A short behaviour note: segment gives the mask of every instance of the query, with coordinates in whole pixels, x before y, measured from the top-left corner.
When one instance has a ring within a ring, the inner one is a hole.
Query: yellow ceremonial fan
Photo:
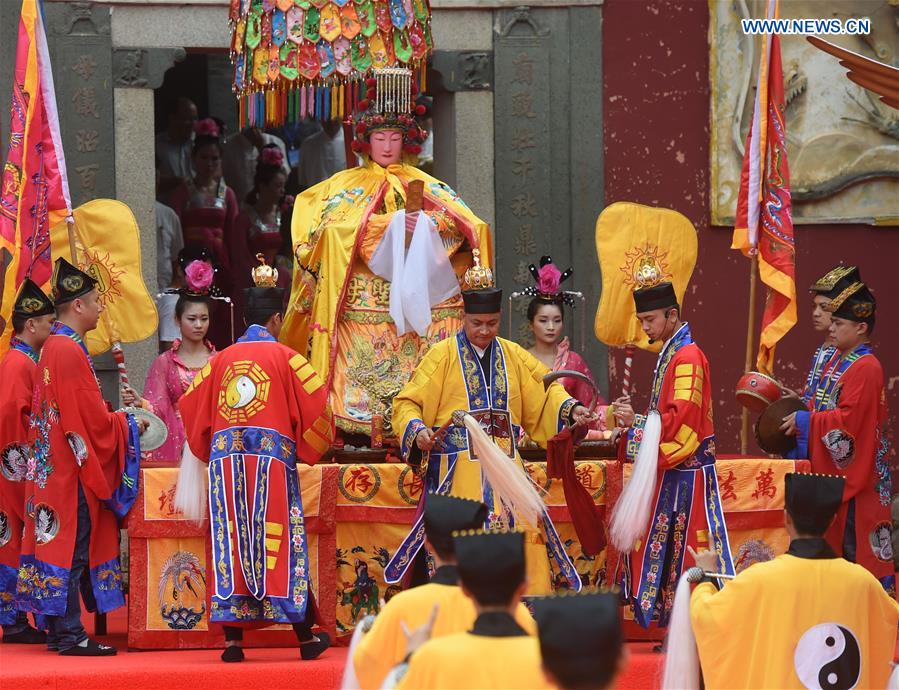
[[[74,231],[78,252],[77,265],[96,280],[104,310],[97,328],[87,334],[86,341],[91,356],[107,351],[115,342],[135,342],[151,336],[157,329],[158,319],[155,303],[149,294],[143,280],[141,269],[140,234],[136,220],[129,207],[120,201],[107,199],[98,199],[87,202],[74,210]],[[54,256],[70,256],[67,226],[64,221],[51,228],[51,242]]]
[[[683,305],[683,297],[697,259],[697,233],[691,222],[683,215],[673,210],[651,207],[629,202],[617,202],[605,208],[598,218],[595,229],[595,240],[602,276],[602,292],[595,319],[594,329],[597,339],[610,346],[634,345],[647,350],[658,351],[662,343],[650,345],[635,316],[635,309],[632,293],[636,289],[667,281],[673,284],[679,303]]]

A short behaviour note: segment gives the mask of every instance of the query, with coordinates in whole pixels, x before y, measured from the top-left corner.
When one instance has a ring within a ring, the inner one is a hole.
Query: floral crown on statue
[[[368,153],[370,149],[369,136],[379,129],[398,129],[403,135],[403,152],[414,156],[421,152],[421,144],[427,137],[427,133],[420,125],[416,117],[426,114],[427,110],[425,106],[415,104],[417,88],[412,77],[412,71],[406,68],[392,67],[373,71],[372,76],[365,80],[366,97],[359,101],[353,122],[355,137],[351,148],[358,153]]]
[[[579,296],[579,293],[561,290],[561,283],[573,275],[573,271],[570,267],[561,273],[549,255],[541,256],[539,269],[532,263],[528,267],[536,285],[524,288],[523,293],[528,296],[555,303],[564,303],[570,307],[575,307],[575,298]]]

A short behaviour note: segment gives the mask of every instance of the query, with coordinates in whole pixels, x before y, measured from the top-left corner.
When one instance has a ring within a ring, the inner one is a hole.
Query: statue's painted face
[[[371,159],[383,167],[401,162],[400,161],[402,156],[403,140],[402,132],[396,129],[380,129],[373,132],[370,136],[369,141],[371,149]]]

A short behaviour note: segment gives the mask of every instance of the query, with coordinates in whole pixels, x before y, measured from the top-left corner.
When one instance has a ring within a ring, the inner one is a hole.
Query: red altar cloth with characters
[[[402,463],[320,464],[312,468],[300,466],[300,481],[309,534],[309,547],[314,589],[326,627],[346,642],[360,618],[379,610],[381,599],[388,599],[400,589],[383,581],[383,568],[412,525],[422,485],[414,471]],[[207,620],[208,597],[181,585],[176,606],[172,592],[176,582],[188,582],[191,567],[205,570],[208,528],[182,519],[171,507],[176,468],[144,465],[140,493],[130,520],[131,585],[129,648],[167,648],[220,647],[224,643],[218,630],[210,631]],[[790,541],[783,527],[783,475],[790,471],[809,471],[808,461],[738,458],[717,460],[716,469],[737,573],[754,563],[784,553]],[[561,538],[585,584],[595,586],[611,582],[619,558],[611,546],[593,557],[583,555],[566,506],[561,481],[547,479],[544,462],[525,463],[534,481],[548,491],[545,500]],[[610,460],[577,460],[577,476],[592,495],[607,530],[610,513],[606,508],[616,500],[632,467]],[[294,646],[296,638],[287,626],[247,632],[247,644],[259,646]],[[661,631],[653,627],[645,631],[630,622],[625,626],[630,639],[661,638]],[[555,587],[566,587],[563,574],[552,572]],[[194,623],[190,629],[176,627]]]

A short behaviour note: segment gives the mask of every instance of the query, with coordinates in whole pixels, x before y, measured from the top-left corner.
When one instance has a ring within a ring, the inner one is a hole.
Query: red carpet
[[[127,652],[124,609],[120,615],[110,614],[108,623],[111,634],[98,639],[119,648],[118,656],[103,658],[81,658],[61,657],[38,645],[0,645],[0,686],[5,690],[181,690],[246,690],[251,687],[269,690],[329,690],[339,688],[346,656],[346,648],[332,648],[316,661],[300,662],[298,649],[246,649],[247,660],[238,664],[222,664],[217,650],[198,650]],[[657,687],[662,656],[651,651],[652,643],[630,643],[627,668],[617,684],[619,688],[647,689]]]

